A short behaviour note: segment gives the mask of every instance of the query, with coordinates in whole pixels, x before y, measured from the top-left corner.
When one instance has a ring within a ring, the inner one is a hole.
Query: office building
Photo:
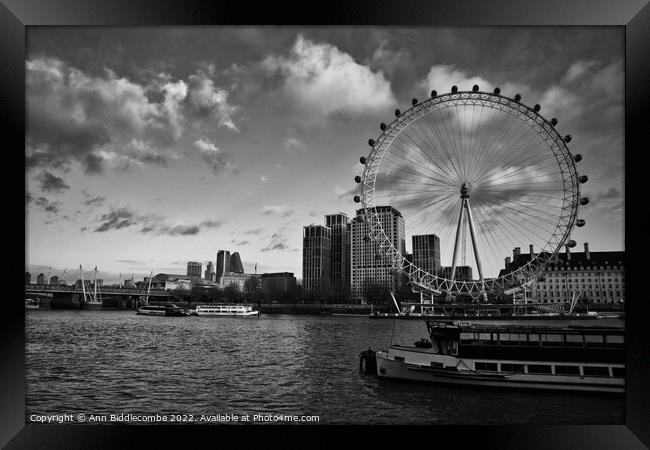
[[[457,266],[455,271],[455,275],[454,280],[457,281],[473,281],[473,272],[471,266]],[[451,279],[451,266],[446,266],[441,268],[441,273],[443,278]]]
[[[350,254],[350,220],[345,213],[325,215],[325,226],[331,229],[330,265],[330,279],[332,291],[332,300],[336,303],[340,303],[347,300],[350,295],[350,281],[351,261]]]
[[[378,301],[391,301],[387,297],[389,291],[396,291],[400,288],[401,278],[396,276],[391,259],[380,252],[379,242],[369,237],[370,229],[363,209],[359,209],[351,224],[351,280],[352,298],[356,301],[364,303],[370,300],[374,302]],[[389,240],[399,246],[398,250],[403,254],[406,253],[405,242],[405,224],[401,212],[390,206],[382,206],[374,208],[385,233]],[[379,296],[383,297],[381,299],[371,298]]]
[[[215,281],[221,284],[220,278],[228,272],[230,267],[230,252],[226,250],[219,250],[217,254],[216,265]]]
[[[234,252],[230,257],[229,267],[228,272],[234,273],[238,273],[243,274],[244,272],[243,265],[240,256],[238,252]]]
[[[325,226],[312,224],[308,226],[303,227],[303,290],[307,293],[316,294],[329,295],[331,286],[330,275],[331,233],[331,229]]]
[[[212,262],[208,262],[206,267],[205,274],[204,278],[209,281],[214,281],[214,265]]]
[[[440,249],[440,239],[434,234],[429,234],[427,235],[416,235],[412,236],[412,261],[415,266],[433,275],[439,275],[441,270]]]
[[[261,275],[261,287],[262,291],[266,296],[279,297],[288,293],[295,291],[297,284],[296,278],[293,273],[287,272],[280,272],[278,273],[265,273]]]
[[[191,261],[187,263],[187,273],[186,271],[187,276],[201,277],[202,268],[202,264],[199,262]]]

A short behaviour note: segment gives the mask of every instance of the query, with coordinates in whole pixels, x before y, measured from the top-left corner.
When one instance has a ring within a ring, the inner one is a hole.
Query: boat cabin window
[[[577,366],[556,365],[555,368],[555,374],[558,375],[574,375],[579,376],[580,374],[580,368],[581,367]]]
[[[394,360],[400,362],[404,362],[404,357],[400,356],[396,356],[395,355]]]
[[[609,376],[609,368],[604,366],[584,366],[583,369],[584,376]]]
[[[622,347],[624,344],[624,336],[620,335],[608,335],[607,338],[607,346],[612,347]]]
[[[501,363],[501,370],[502,372],[523,373],[524,371],[524,364]]]
[[[488,371],[497,371],[497,363],[479,362],[475,362],[475,370]]]
[[[585,335],[585,342],[587,346],[596,347],[605,345],[604,344],[604,340],[602,335]]]
[[[545,346],[558,346],[562,345],[563,341],[563,335],[559,334],[543,334],[541,335],[542,345]]]
[[[564,337],[566,337],[566,345],[569,346],[583,346],[583,336],[579,334],[568,334]]]
[[[526,367],[528,368],[528,373],[531,374],[550,374],[552,373],[551,366],[549,365],[540,365],[530,364]]]
[[[623,367],[613,367],[612,370],[612,375],[615,377],[625,377],[625,368]]]

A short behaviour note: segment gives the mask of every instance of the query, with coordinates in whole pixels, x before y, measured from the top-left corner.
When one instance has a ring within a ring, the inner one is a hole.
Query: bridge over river
[[[183,294],[172,290],[152,289],[139,289],[134,287],[98,286],[96,294],[92,286],[86,285],[85,294],[82,286],[72,285],[25,284],[25,296],[43,296],[51,297],[50,307],[55,308],[83,308],[94,304],[108,306],[132,308],[145,302],[150,298],[158,300],[165,300],[180,299]],[[98,300],[94,302],[88,300],[90,292]]]

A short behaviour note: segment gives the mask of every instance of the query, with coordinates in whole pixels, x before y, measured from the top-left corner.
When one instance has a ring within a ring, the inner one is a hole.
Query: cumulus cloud
[[[136,82],[107,69],[100,75],[91,75],[56,58],[40,56],[26,61],[27,121],[27,149],[26,162],[28,167],[66,167],[73,163],[79,163],[86,173],[95,174],[103,172],[106,166],[123,169],[133,163],[165,166],[179,156],[171,150],[190,128],[215,125],[236,130],[231,114],[238,109],[227,102],[228,92],[215,86],[213,81],[201,70],[184,80],[172,80],[170,76],[162,74],[145,82]]]
[[[410,52],[405,48],[394,49],[390,47],[390,41],[387,39],[383,39],[375,50],[370,58],[371,67],[378,69],[391,76],[399,67],[409,64],[410,56]]]
[[[98,220],[99,224],[95,227],[94,232],[103,232],[128,228],[133,229],[144,234],[175,236],[181,236],[196,235],[205,229],[219,228],[223,222],[211,219],[205,220],[199,223],[191,224],[177,224],[169,223],[164,217],[153,214],[139,214],[126,207],[120,208],[112,208],[109,212],[102,214]]]
[[[40,189],[44,192],[60,193],[70,188],[70,187],[62,178],[57,176],[46,170],[37,177],[40,182]]]
[[[208,163],[211,169],[215,174],[222,173],[226,173],[237,174],[239,171],[238,167],[232,162],[229,155],[223,152],[213,143],[206,139],[202,138],[194,142],[195,147],[200,150],[202,159]]]
[[[325,115],[337,112],[356,114],[364,114],[370,112],[385,111],[396,103],[390,83],[381,72],[373,72],[370,68],[355,61],[353,57],[330,44],[318,44],[299,34],[288,56],[273,55],[266,58],[261,65],[270,73],[279,73],[284,77],[283,92],[294,104],[301,106],[304,111],[317,111]]]
[[[263,174],[260,174],[259,177],[261,182],[265,184],[269,182],[269,178]]]
[[[218,124],[234,131],[239,131],[232,119],[232,115],[236,112],[238,108],[228,103],[228,92],[224,89],[218,89],[204,71],[200,71],[188,78],[189,95],[188,94],[191,111],[196,115],[200,117],[211,117],[217,120]]]

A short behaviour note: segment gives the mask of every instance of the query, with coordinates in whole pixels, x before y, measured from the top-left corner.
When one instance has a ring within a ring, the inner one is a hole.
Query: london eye
[[[412,106],[404,111],[396,110],[391,123],[381,123],[379,137],[368,141],[371,148],[369,154],[360,158],[364,171],[354,179],[361,187],[354,200],[362,205],[361,219],[367,223],[367,237],[375,241],[381,257],[390,258],[394,268],[407,274],[412,286],[436,293],[467,294],[477,298],[491,292],[511,292],[533,283],[564,246],[573,247],[577,244],[570,237],[574,226],[583,227],[586,221],[578,218],[579,207],[587,204],[589,200],[580,196],[580,185],[588,181],[588,176],[578,174],[576,163],[582,159],[580,154],[572,154],[568,146],[572,137],[558,133],[558,119],[542,117],[540,105],[526,106],[520,95],[506,96],[497,88],[492,92],[483,92],[475,84],[471,91],[461,91],[454,85],[449,93],[439,94],[435,91],[424,101],[412,100]],[[376,207],[391,205],[405,215],[406,235],[436,234],[440,243],[440,262],[446,269],[434,270],[418,266],[384,228]],[[517,247],[530,248],[530,257],[507,271],[503,260]],[[467,269],[459,276],[461,267]]]

